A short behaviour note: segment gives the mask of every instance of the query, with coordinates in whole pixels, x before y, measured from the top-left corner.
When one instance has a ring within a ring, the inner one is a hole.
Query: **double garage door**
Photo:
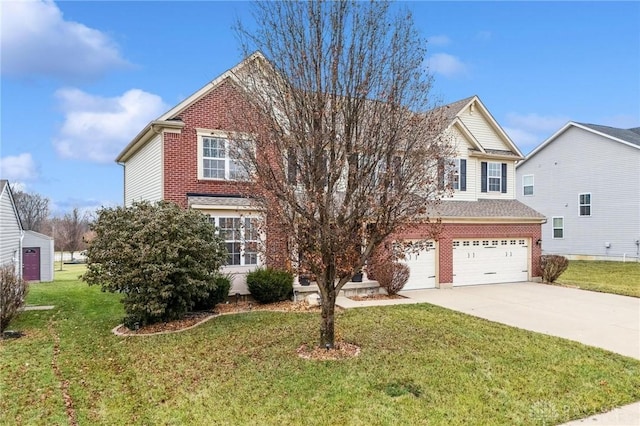
[[[471,239],[453,240],[453,286],[527,281],[528,277],[528,263],[529,253],[528,240],[523,238],[512,238],[508,239]]]
[[[453,286],[528,281],[529,249],[528,238],[510,238],[508,239],[459,239],[453,241]],[[406,253],[403,261],[410,269],[410,277],[403,290],[410,290],[436,288],[436,256],[435,243],[430,242],[424,250]]]

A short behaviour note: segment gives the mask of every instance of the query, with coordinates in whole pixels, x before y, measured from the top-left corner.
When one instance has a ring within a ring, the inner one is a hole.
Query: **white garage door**
[[[528,281],[528,270],[529,248],[528,239],[522,238],[508,239],[475,239],[453,240],[453,286]]]
[[[436,288],[436,282],[435,278],[436,274],[435,249],[434,242],[431,241],[426,244],[426,248],[417,252],[409,252],[405,253],[405,258],[401,261],[410,267],[410,278],[402,290],[412,290],[432,288]]]

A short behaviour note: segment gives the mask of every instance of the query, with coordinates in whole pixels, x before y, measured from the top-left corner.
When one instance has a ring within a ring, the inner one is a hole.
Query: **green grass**
[[[76,281],[80,270],[69,267],[52,283],[32,285],[28,303],[56,305],[54,311],[25,311],[11,327],[28,333],[24,338],[0,341],[0,424],[68,424],[60,383],[66,379],[79,424],[102,425],[321,424],[376,425],[403,424],[433,424],[532,425],[555,424],[609,410],[640,399],[640,361],[557,338],[512,328],[426,304],[348,310],[337,314],[338,333],[342,339],[362,346],[361,356],[349,360],[319,362],[300,359],[295,352],[297,346],[315,341],[319,323],[318,314],[298,313],[254,312],[219,317],[187,332],[147,337],[116,337],[110,331],[124,315],[117,296]],[[56,360],[62,377],[57,377],[51,366],[57,337],[60,345]]]
[[[559,278],[556,283],[561,285],[578,287],[582,289],[617,294],[636,297],[640,297],[640,263],[634,262],[594,261],[570,261],[568,268]]]

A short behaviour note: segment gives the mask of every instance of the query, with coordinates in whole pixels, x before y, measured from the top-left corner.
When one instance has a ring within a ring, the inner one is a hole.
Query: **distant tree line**
[[[89,229],[91,221],[91,215],[87,212],[82,212],[76,207],[70,212],[60,216],[52,216],[50,209],[50,199],[36,193],[29,193],[12,187],[12,192],[18,213],[24,230],[30,230],[54,237],[54,250],[61,252],[70,252],[72,260],[76,252],[85,251],[87,241],[91,239],[91,233]]]

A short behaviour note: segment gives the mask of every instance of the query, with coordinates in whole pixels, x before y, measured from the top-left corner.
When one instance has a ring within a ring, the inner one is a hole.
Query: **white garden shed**
[[[52,282],[54,278],[54,238],[32,231],[24,231],[22,247],[23,278],[28,281]]]

